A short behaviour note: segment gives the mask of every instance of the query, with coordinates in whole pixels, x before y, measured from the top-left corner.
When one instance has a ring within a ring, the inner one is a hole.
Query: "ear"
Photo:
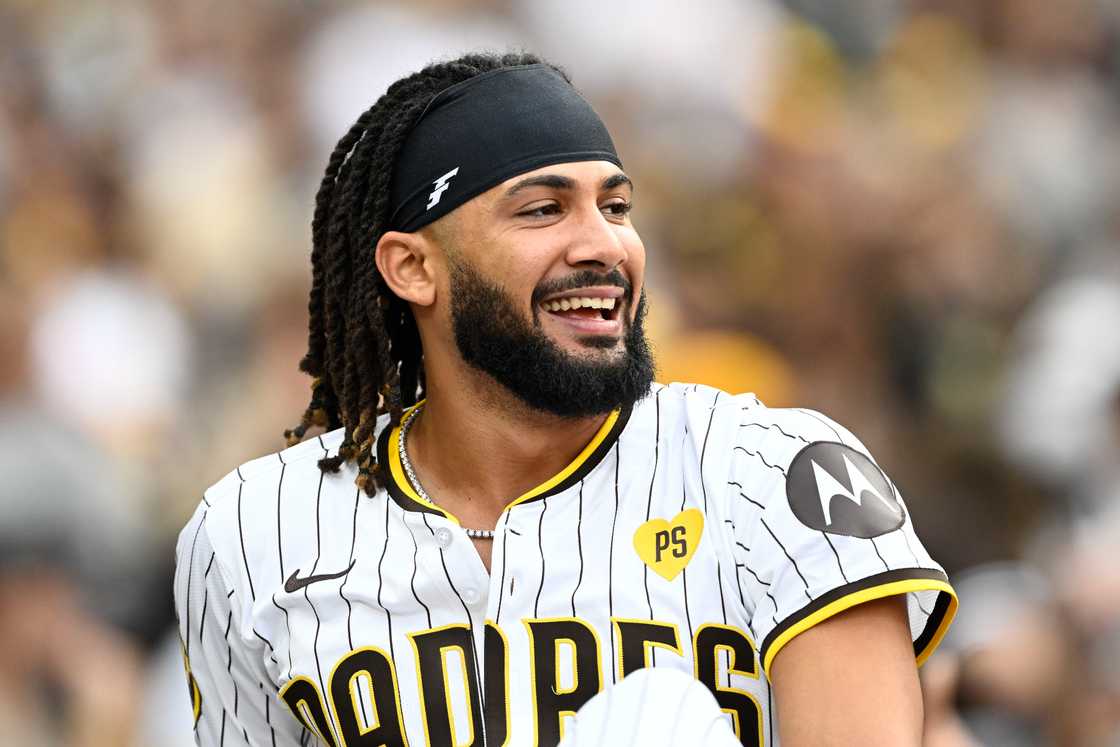
[[[422,234],[387,231],[379,240],[375,250],[375,260],[378,270],[393,293],[403,300],[423,306],[431,305],[435,301],[436,287],[432,261],[432,247]]]

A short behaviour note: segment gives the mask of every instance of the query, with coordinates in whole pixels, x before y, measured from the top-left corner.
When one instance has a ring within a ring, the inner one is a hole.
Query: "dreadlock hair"
[[[311,397],[298,425],[284,432],[289,446],[300,442],[312,425],[328,429],[345,428],[338,455],[318,461],[322,471],[336,473],[344,462],[355,461],[358,466],[357,486],[370,496],[388,479],[376,460],[374,432],[378,415],[389,413],[390,427],[399,425],[403,409],[416,403],[425,391],[422,344],[410,307],[389,289],[373,261],[374,248],[387,227],[392,170],[403,143],[431,100],[447,87],[492,70],[544,62],[537,56],[525,53],[502,54],[476,53],[431,65],[392,84],[376,103],[362,114],[333,150],[317,193],[312,226],[312,284],[309,301],[309,347],[298,368],[312,377]]]

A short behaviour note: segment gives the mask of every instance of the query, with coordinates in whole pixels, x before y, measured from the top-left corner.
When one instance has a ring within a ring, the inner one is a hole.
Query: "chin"
[[[590,355],[601,358],[621,356],[626,351],[622,338],[611,336],[582,336],[577,338],[564,340],[553,340],[563,350],[586,357]]]

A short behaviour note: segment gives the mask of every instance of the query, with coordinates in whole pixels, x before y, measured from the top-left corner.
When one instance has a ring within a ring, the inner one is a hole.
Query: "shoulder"
[[[279,451],[252,459],[237,466],[208,488],[203,495],[203,502],[211,515],[222,515],[237,499],[255,501],[259,500],[265,486],[271,485],[273,492],[281,475],[290,477],[319,470],[318,463],[324,456],[335,454],[342,440],[344,430],[338,429]]]
[[[356,467],[345,463],[337,474],[325,474],[319,467],[320,460],[337,454],[345,433],[341,428],[287,448],[240,464],[206,490],[194,514],[180,533],[176,560],[180,568],[190,568],[193,563],[204,562],[203,573],[216,566],[228,588],[245,604],[268,596],[268,590],[284,583],[286,567],[282,557],[295,562],[293,568],[303,563],[307,554],[317,552],[315,516],[321,499],[324,506],[339,506],[348,501],[335,500],[344,494],[352,507],[355,493]],[[377,424],[378,435],[389,419],[384,415]],[[333,514],[325,511],[323,520],[328,521]]]
[[[660,400],[660,405],[665,411],[690,420],[708,422],[739,421],[739,413],[755,410],[765,411],[768,409],[753,392],[733,393],[704,384],[694,383],[673,382],[665,385],[655,384],[649,396],[642,402],[647,405],[656,395]]]
[[[753,393],[732,393],[703,384],[674,382],[666,385],[655,384],[650,393],[635,410],[635,416],[647,418],[655,407],[662,425],[677,425],[689,432],[700,445],[707,443],[714,449],[777,444],[805,446],[816,441],[835,441],[863,447],[851,432],[822,413],[810,409],[789,407],[776,408],[768,407]]]
[[[850,430],[821,412],[802,407],[768,407],[753,393],[731,393],[701,384],[673,383],[665,386],[657,385],[641,404],[636,416],[657,407],[662,435],[675,429],[687,435],[682,441],[701,461],[705,478],[771,489],[807,469],[813,474],[813,462],[841,475],[842,482],[850,462],[869,474],[879,473],[879,467],[864,445]],[[642,415],[644,423],[652,418]]]
[[[767,408],[760,404],[742,411],[735,438],[731,440],[730,484],[741,499],[740,510],[753,512],[758,508],[778,524],[837,535],[868,539],[899,530],[907,522],[906,512],[894,483],[859,439],[843,426],[822,413],[806,408]]]
[[[742,456],[760,463],[765,468],[782,472],[783,476],[790,477],[797,466],[812,459],[841,463],[845,458],[875,463],[864,444],[847,428],[821,412],[806,408],[769,408],[756,400],[754,406],[744,408],[740,413],[732,448]]]
[[[650,417],[655,409],[663,422],[685,421],[690,430],[708,430],[709,423],[723,435],[735,434],[734,442],[758,442],[768,439],[788,439],[804,445],[817,441],[839,442],[863,450],[863,445],[851,431],[821,412],[803,407],[769,407],[753,392],[733,393],[699,383],[672,382],[668,384],[654,384],[648,394],[634,408],[634,418]]]
[[[339,428],[279,451],[252,459],[237,466],[205,490],[197,511],[219,555],[224,546],[241,541],[243,518],[257,517],[276,512],[282,494],[287,500],[297,486],[317,483],[322,475],[319,463],[321,459],[336,455],[343,439],[344,431]],[[339,475],[331,476],[330,485],[345,485],[347,491],[352,487],[354,474],[345,464]],[[378,435],[388,422],[388,415],[382,415],[375,430]],[[244,522],[248,526],[260,522]]]
[[[703,436],[710,424],[734,417],[730,414],[752,403],[758,403],[757,397],[751,393],[735,395],[704,384],[673,382],[668,384],[654,383],[647,395],[634,408],[630,421],[636,425],[648,422],[660,427],[662,434],[677,428]]]

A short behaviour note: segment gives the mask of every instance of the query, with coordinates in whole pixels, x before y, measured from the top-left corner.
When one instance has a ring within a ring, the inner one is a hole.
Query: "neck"
[[[606,420],[607,414],[571,419],[533,410],[491,381],[474,381],[470,387],[443,388],[429,378],[431,389],[422,412],[408,434],[407,449],[418,478],[434,501],[466,523],[470,516],[489,527],[512,500],[552,477],[578,456]]]

